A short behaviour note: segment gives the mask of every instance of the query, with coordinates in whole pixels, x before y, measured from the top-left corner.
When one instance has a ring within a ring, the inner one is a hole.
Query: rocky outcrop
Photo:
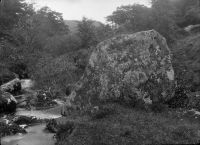
[[[134,104],[139,100],[141,100],[146,103],[150,103],[154,102],[165,101],[171,97],[174,83],[174,71],[172,67],[171,60],[171,54],[164,37],[154,30],[146,31],[133,34],[128,34],[120,35],[111,39],[104,41],[97,45],[96,49],[92,53],[89,60],[89,63],[84,74],[80,80],[74,86],[69,97],[73,103],[78,104],[81,106],[90,105],[98,105],[98,103],[102,101],[113,100],[122,100]]]
[[[1,91],[8,92],[14,95],[15,95],[19,92],[21,91],[21,81],[17,78],[13,80],[8,82],[7,83],[2,85],[0,88]]]
[[[16,110],[16,106],[17,102],[15,98],[9,93],[5,92],[0,92],[0,113],[11,113],[15,111]]]

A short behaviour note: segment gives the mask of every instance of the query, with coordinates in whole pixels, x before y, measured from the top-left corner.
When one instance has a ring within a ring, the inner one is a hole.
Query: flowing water
[[[45,124],[42,124],[38,125],[27,128],[27,134],[23,135],[21,134],[12,136],[8,136],[4,138],[2,138],[1,144],[4,145],[54,145],[55,143],[55,139],[53,138],[54,134],[44,131],[46,125]]]
[[[33,110],[30,111],[22,109],[18,109],[16,113],[17,116],[26,116],[30,117],[33,116],[39,119],[53,119],[61,117],[61,115],[59,114],[49,113],[45,111],[41,111]]]
[[[19,134],[11,136],[8,136],[1,139],[1,145],[54,145],[55,143],[55,139],[53,138],[54,134],[49,132],[45,131],[46,124],[40,124],[33,126],[26,128],[27,134]],[[61,117],[61,115],[57,115],[59,114],[54,110],[59,110],[60,107],[57,107],[57,108],[45,111],[39,111],[35,110],[29,111],[22,109],[18,109],[16,115],[29,116],[34,116],[39,119],[52,119]]]
[[[11,136],[3,137],[1,140],[1,141],[0,145],[54,145],[55,143],[55,139],[53,138],[54,134],[49,132],[45,131],[46,124],[42,123],[44,124],[39,124],[26,128],[27,134],[19,134]],[[57,107],[46,110],[39,111],[37,110],[31,110],[31,111],[24,109],[20,109],[18,108],[15,115],[18,116],[33,116],[37,118],[38,119],[53,119],[61,117],[60,113],[61,111],[61,109],[64,104],[64,102],[60,100],[56,99],[57,100],[53,100],[59,105]],[[30,89],[34,86],[34,81],[30,80],[31,79],[27,79],[25,80],[21,80],[22,88],[22,89],[34,94],[35,92]]]

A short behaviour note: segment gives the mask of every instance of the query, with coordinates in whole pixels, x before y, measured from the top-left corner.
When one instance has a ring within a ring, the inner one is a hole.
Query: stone
[[[14,117],[13,123],[14,123],[18,125],[25,125],[23,124],[27,125],[30,125],[34,123],[37,123],[38,121],[36,117],[28,116],[19,116],[15,118]]]
[[[0,113],[11,113],[15,111],[16,110],[17,100],[9,93],[5,92],[1,92],[0,95]]]
[[[9,82],[8,82],[5,84],[1,85],[0,89],[2,90],[0,91],[8,92],[14,95],[15,95],[19,92],[21,91],[21,83],[19,79],[17,78],[13,80]]]
[[[174,84],[174,72],[171,61],[171,53],[166,42],[166,39],[153,29],[148,31],[144,31],[132,34],[125,34],[117,36],[99,43],[90,56],[89,63],[82,78],[74,85],[70,95],[68,96],[73,104],[78,104],[82,107],[89,105],[95,106],[102,102],[112,100],[120,100],[131,103],[135,104],[138,100],[142,100],[149,103],[159,102],[163,102],[167,100],[172,97],[173,90]]]

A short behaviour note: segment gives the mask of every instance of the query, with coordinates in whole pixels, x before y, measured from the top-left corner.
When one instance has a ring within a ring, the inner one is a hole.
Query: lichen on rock
[[[99,102],[109,100],[116,100],[121,99],[125,101],[137,102],[137,100],[142,100],[145,102],[154,102],[167,100],[171,96],[174,83],[174,71],[171,62],[171,54],[164,37],[154,30],[150,30],[131,34],[124,34],[104,41],[98,44],[92,53],[90,58],[89,63],[84,74],[80,80],[74,87],[70,96],[73,103],[77,103],[82,106],[89,105],[97,105]]]

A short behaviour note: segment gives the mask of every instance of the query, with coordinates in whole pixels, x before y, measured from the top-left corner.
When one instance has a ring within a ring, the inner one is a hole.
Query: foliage
[[[93,120],[94,119],[102,119],[110,115],[113,115],[115,113],[115,109],[111,107],[114,107],[112,105],[110,106],[103,105],[101,106],[92,108],[89,113]]]
[[[83,17],[82,21],[78,24],[78,34],[81,40],[82,48],[87,49],[88,49],[92,46],[96,46],[95,45],[103,40],[104,40],[109,37],[112,36],[112,29],[108,26],[110,25],[105,25],[99,22],[94,21]]]
[[[107,17],[107,21],[117,24],[117,25],[121,27],[119,29],[123,31],[128,32],[130,33],[139,31],[143,30],[147,30],[151,28],[151,26],[150,22],[152,18],[151,13],[151,9],[142,5],[136,4],[135,5],[131,5],[118,7],[116,11],[113,12],[113,14]]]
[[[12,28],[19,20],[27,11],[25,11],[25,9],[27,5],[24,1],[25,0],[14,0],[16,1],[10,0],[3,0],[0,6],[0,32],[1,34],[3,30],[8,30]]]
[[[58,57],[55,57],[55,58],[50,55],[45,55],[37,63],[35,71],[33,72],[34,78],[38,82],[37,85],[38,88],[48,89],[50,86],[53,90],[58,91],[65,92],[65,89],[66,85],[78,80],[80,76],[81,72],[78,72],[78,68],[75,65],[73,61],[73,58],[68,55],[69,54],[65,54]]]
[[[160,33],[164,36],[165,36],[169,43],[170,42],[176,40],[181,34],[181,28],[178,27],[181,26],[185,26],[193,24],[197,24],[200,22],[199,15],[199,5],[197,5],[198,0],[195,0],[191,2],[187,0],[177,0],[173,1],[169,0],[153,0],[151,1],[152,5],[150,8],[143,5],[136,4],[118,7],[116,11],[114,11],[111,15],[107,17],[107,21],[112,23],[115,27],[117,32],[120,33],[131,33],[145,30],[154,29]]]
[[[59,129],[56,135],[56,139],[61,140],[62,140],[67,137],[71,134],[72,134],[73,130],[74,132],[75,127],[75,123],[71,121],[67,121],[64,125],[61,125],[58,127]]]
[[[2,123],[1,121],[0,123],[0,138],[6,136],[15,134],[20,133],[26,133],[26,131],[17,125],[15,124],[10,125]]]
[[[88,19],[84,17],[80,24],[78,26],[79,35],[81,39],[81,43],[83,48],[87,48],[97,43],[95,37],[96,37],[94,31],[95,26],[93,25],[93,21],[89,20]]]
[[[199,86],[200,82],[200,61],[199,57],[200,53],[200,42],[199,44],[200,35],[198,34],[193,36],[189,36],[182,40],[178,41],[177,42],[177,43],[173,45],[172,49],[173,57],[173,65],[175,70],[176,78],[178,85],[184,85],[187,91],[188,90],[192,91],[196,91],[200,90]]]
[[[199,13],[200,1],[198,0],[176,0],[172,2],[173,4],[176,8],[176,18],[175,20],[178,26],[183,27],[190,25],[192,25],[199,24],[200,22],[200,17]]]

